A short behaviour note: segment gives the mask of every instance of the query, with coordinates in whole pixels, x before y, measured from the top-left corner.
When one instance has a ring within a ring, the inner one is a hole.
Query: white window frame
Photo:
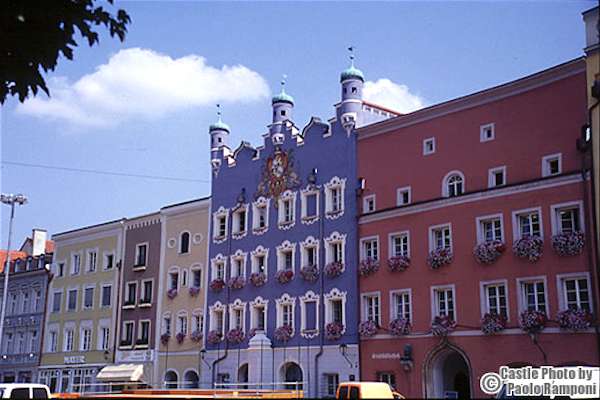
[[[82,253],[83,252],[80,251],[76,252],[72,252],[70,257],[71,261],[70,275],[72,276],[81,274],[82,260]],[[75,261],[77,258],[78,262],[76,263]],[[77,269],[76,270],[75,265],[77,265]]]
[[[94,273],[98,271],[98,262],[99,250],[98,248],[94,248],[92,249],[87,249],[86,252],[86,265],[85,272],[88,273]],[[92,258],[92,253],[94,256],[94,261],[93,265],[94,269],[91,269],[92,263],[91,264]]]
[[[152,323],[151,319],[139,319],[138,324],[137,333],[134,345],[138,348],[146,348],[150,345],[152,332]],[[137,344],[137,341],[142,339],[142,324],[145,322],[149,323],[148,324],[148,343],[146,344]]]
[[[86,323],[82,322],[80,326],[79,333],[80,336],[79,341],[79,351],[91,351],[92,349],[93,326],[92,326],[88,323]],[[86,347],[86,340],[85,331],[89,332],[89,335],[88,339],[89,341]]]
[[[191,314],[190,331],[191,333],[198,332],[202,333],[204,329],[204,314],[202,310],[203,309],[194,309]]]
[[[63,345],[62,350],[63,348],[63,352],[72,352],[76,348],[75,343],[75,327],[73,326],[65,326],[65,327],[63,331],[64,336]],[[69,331],[70,332],[71,338],[70,344],[68,339],[69,335]]]
[[[136,243],[135,248],[134,262],[133,269],[134,271],[143,270],[145,270],[148,265],[149,251],[149,242]],[[138,260],[141,246],[146,246],[146,250],[144,264],[142,265],[138,265]]]
[[[267,332],[268,328],[268,306],[269,300],[266,300],[259,296],[252,301],[250,301],[250,330],[254,329],[258,330],[258,316],[257,309],[262,307],[264,310],[264,319],[263,323],[265,328],[260,332]]]
[[[183,333],[184,335],[188,335],[189,331],[189,318],[188,311],[184,310],[180,310],[179,312],[178,310],[176,317],[175,325],[176,334]],[[185,322],[182,325],[181,321]]]
[[[178,248],[177,250],[179,255],[189,254],[191,253],[192,241],[192,235],[190,231],[189,230],[185,230],[179,233]],[[183,240],[183,235],[187,233],[188,235],[188,248],[186,252],[182,252]]]
[[[102,269],[103,271],[107,271],[112,270],[116,268],[116,255],[114,251],[106,251],[108,252],[103,252],[103,262]],[[113,261],[111,269],[107,268],[108,260],[109,256],[112,256],[112,261]]]
[[[278,198],[278,225],[279,229],[286,230],[290,229],[295,225],[296,217],[296,200],[297,194],[295,191],[287,190]],[[288,221],[286,220],[285,209],[285,202],[290,202],[290,207],[291,219]]]
[[[291,336],[293,337],[295,333],[295,321],[296,309],[295,311],[296,298],[291,296],[287,293],[283,293],[281,297],[275,299],[277,313],[277,327],[281,327],[283,324],[283,306],[287,305],[291,305],[291,312],[292,332]]]
[[[401,187],[396,189],[396,205],[398,206],[402,206],[411,204],[412,201],[411,186],[404,186],[406,187]],[[408,201],[405,203],[403,200],[403,196],[404,192],[408,194]]]
[[[249,204],[244,204],[237,207],[232,213],[232,239],[240,239],[246,236],[248,232],[248,221],[250,217],[249,210]],[[245,217],[244,221],[243,230],[239,230],[239,221],[241,213],[244,213]]]
[[[542,163],[541,167],[542,177],[547,177],[559,175],[563,172],[562,165],[562,153],[556,153],[547,155],[542,158]],[[558,172],[554,174],[551,173],[549,165],[549,162],[556,159],[558,162]]]
[[[136,281],[127,281],[125,284],[125,295],[123,301],[123,308],[133,308],[137,305],[138,301],[138,282]],[[133,304],[129,304],[125,305],[125,304],[129,299],[130,288],[129,285],[133,283],[134,285],[135,283],[135,300]]]
[[[519,217],[522,215],[537,212],[539,217],[540,235],[539,235],[542,239],[544,238],[543,219],[542,211],[541,207],[537,206],[538,207],[533,207],[525,209],[517,210],[512,212],[513,232],[513,239],[514,241],[518,240],[522,238],[519,220]]]
[[[481,125],[480,128],[480,142],[486,142],[491,141],[495,139],[495,124],[493,123],[486,123],[488,124]],[[486,132],[487,129],[490,129],[491,133],[491,137],[487,137]]]
[[[320,296],[309,289],[304,295],[300,297],[301,327],[300,333],[302,337],[306,338],[311,339],[319,335],[319,317],[320,311],[319,313]],[[308,330],[307,325],[307,303],[315,303],[315,330]]]
[[[556,276],[557,288],[559,311],[566,310],[567,308],[567,296],[565,284],[565,280],[580,279],[585,279],[587,282],[587,288],[589,299],[588,298],[589,306],[589,310],[592,314],[594,311],[594,305],[592,288],[591,283],[591,277],[589,272],[576,272],[574,273],[557,274]],[[577,295],[579,298],[579,293]]]
[[[429,237],[429,250],[430,252],[438,249],[436,245],[435,232],[444,228],[448,228],[449,232],[449,250],[453,252],[453,244],[452,223],[443,223],[445,224],[440,224],[428,227]]]
[[[161,334],[165,334],[172,335],[173,333],[172,325],[173,321],[171,312],[169,311],[168,311],[163,313],[161,321]]]
[[[336,288],[334,288],[324,295],[325,311],[325,324],[333,323],[333,306],[332,302],[338,300],[342,302],[342,321],[343,329],[341,333],[344,334],[347,326],[346,321],[346,305],[347,293],[346,291],[342,291]]]
[[[268,262],[269,248],[265,248],[261,245],[258,245],[251,253],[251,273],[255,273],[259,272],[259,266],[258,261],[259,257],[264,257],[264,272],[266,277],[268,277]]]
[[[445,175],[442,181],[442,196],[448,198],[453,197],[459,197],[466,194],[466,180],[464,174],[459,170],[452,170]],[[449,186],[449,181],[453,176],[458,176],[462,181],[462,187],[461,192],[452,196],[450,194]]]
[[[284,270],[285,268],[285,253],[291,250],[292,256],[292,266],[291,270],[296,274],[296,243],[291,243],[288,239],[276,247],[277,251],[277,271]]]
[[[262,196],[252,203],[252,226],[254,234],[261,234],[267,231],[269,226],[270,200]],[[265,222],[265,226],[260,228],[260,210],[264,210]]]
[[[458,322],[457,309],[457,304],[456,291],[455,284],[448,284],[446,285],[438,285],[432,286],[430,291],[431,295],[431,311],[432,321],[438,316],[440,316],[440,311],[438,303],[438,292],[451,290],[452,294],[452,304],[453,320]]]
[[[225,325],[225,320],[226,306],[218,301],[209,307],[210,320],[209,321],[209,327],[211,331],[213,330],[220,331],[224,335],[226,334]],[[216,326],[216,317],[217,313],[221,313],[222,317],[221,322],[221,327]]]
[[[96,290],[96,285],[94,284],[87,284],[89,285],[85,285],[83,289],[83,293],[81,307],[82,310],[90,310],[94,309],[95,303]],[[85,303],[86,301],[86,293],[87,289],[92,289],[92,305],[88,307],[87,307]]]
[[[217,279],[218,273],[217,273],[219,265],[222,265],[223,269],[223,276],[222,278],[225,282],[227,279],[227,269],[228,261],[226,257],[219,253],[212,259],[211,260],[211,278],[212,280]]]
[[[139,286],[139,301],[140,307],[151,307],[153,302],[154,302],[154,293],[155,291],[154,278],[149,278],[147,279],[142,279]],[[145,284],[146,282],[150,282],[151,284],[150,302],[143,302],[141,301],[146,300],[144,297],[145,288]]]
[[[551,213],[552,235],[556,235],[562,232],[562,228],[560,219],[558,214],[561,210],[578,208],[579,218],[579,232],[585,232],[584,218],[583,213],[583,201],[571,201],[558,204],[551,205]]]
[[[307,188],[301,189],[301,219],[302,223],[307,225],[311,224],[315,222],[319,219],[320,215],[320,188],[317,186],[308,186]],[[315,195],[315,215],[308,215],[308,197]]]
[[[229,275],[231,278],[241,276],[246,278],[247,274],[246,267],[247,253],[242,251],[243,250],[238,249],[234,254],[230,256],[230,264],[229,262],[230,268]],[[238,262],[241,262],[241,275],[239,275],[237,270]]]
[[[328,182],[324,184],[325,202],[325,217],[328,219],[336,219],[343,215],[345,211],[345,197],[346,193],[345,188],[346,182],[346,178],[340,178],[334,175]],[[333,195],[334,190],[339,190],[339,209],[334,210]]]
[[[100,300],[99,302],[100,308],[110,308],[113,306],[112,297],[113,293],[112,289],[113,287],[112,283],[104,283],[100,285]],[[110,287],[111,294],[110,299],[110,303],[107,305],[103,305],[103,296],[104,288],[106,287]]]
[[[407,245],[407,251],[405,255],[409,257],[411,253],[410,238],[410,232],[407,230],[403,231],[388,233],[388,256],[389,258],[397,256],[395,253],[395,246],[394,239],[398,237],[406,237]]]
[[[369,298],[377,298],[378,302],[378,313],[376,322],[378,326],[382,326],[382,312],[381,291],[371,292],[361,293],[361,321],[367,321],[367,316],[368,314],[367,309],[368,305],[367,303]]]
[[[506,238],[505,234],[504,227],[503,213],[496,213],[498,214],[493,214],[477,217],[476,218],[477,243],[481,244],[486,242],[485,233],[483,226],[484,223],[489,222],[493,220],[499,220],[500,222],[501,237],[500,240],[506,243]]]
[[[412,289],[408,288],[403,289],[394,289],[389,292],[389,320],[392,321],[398,317],[396,312],[397,310],[397,306],[396,297],[400,295],[408,295],[409,320],[412,324],[413,320],[413,306]]]
[[[222,243],[227,240],[228,233],[229,213],[229,209],[225,208],[222,205],[217,211],[213,213],[213,242],[217,244]],[[224,235],[219,235],[220,226],[219,222],[220,218],[225,218],[225,230]]]
[[[366,196],[363,197],[363,214],[365,214],[376,211],[376,197],[375,193],[370,195]],[[372,202],[372,208],[370,211],[369,206],[370,202]]]
[[[325,246],[325,265],[334,261],[334,255],[332,247],[333,245],[338,243],[341,244],[341,261],[343,265],[342,272],[345,271],[346,261],[346,239],[347,235],[339,233],[338,231],[333,231],[328,237],[324,238]],[[317,256],[317,261],[319,261],[318,254]]]
[[[67,293],[66,299],[65,308],[67,312],[76,312],[78,308],[77,302],[78,304],[79,291],[79,287],[68,287],[66,295]],[[70,309],[69,302],[70,304],[70,296],[69,296],[72,291],[75,291],[76,295],[75,303],[75,307],[74,309]]]
[[[551,316],[550,307],[548,293],[548,287],[546,275],[538,275],[540,276],[535,276],[519,278],[516,279],[516,284],[518,292],[518,308],[519,314],[527,309],[527,301],[524,297],[524,291],[523,284],[530,283],[543,282],[544,286],[544,291],[545,309],[546,315]]]
[[[190,279],[189,286],[191,287],[195,287],[199,289],[202,289],[204,285],[203,286],[204,274],[204,270],[202,266],[202,264],[195,264],[190,267]],[[195,285],[194,280],[194,276],[196,272],[198,272],[200,276],[200,281],[198,286]]]
[[[123,341],[128,338],[123,336],[127,331],[126,327],[131,325],[131,343],[126,345],[120,346],[121,347],[126,348],[130,348],[134,346],[135,344],[135,321],[133,320],[127,320],[122,322],[122,328],[120,342],[124,342]]]
[[[364,237],[360,239],[360,251],[361,259],[363,260],[367,258],[368,256],[366,247],[368,242],[374,242],[376,243],[377,251],[376,257],[370,257],[374,260],[379,260],[381,256],[381,250],[379,241],[379,237],[378,235],[374,235],[372,236]]]
[[[425,156],[433,154],[436,152],[436,142],[435,137],[431,137],[423,139],[422,148],[424,157]],[[431,145],[431,150],[428,149],[428,143],[431,142],[432,146]]]
[[[490,286],[504,286],[505,291],[506,311],[506,317],[507,321],[510,321],[510,297],[508,283],[508,279],[500,279],[496,280],[481,281],[479,282],[480,296],[480,309],[482,318],[486,313],[490,312],[489,305],[487,289]]]
[[[246,327],[246,319],[247,303],[242,301],[242,300],[238,298],[229,305],[229,330],[236,328],[240,328],[243,332],[247,332]],[[241,312],[241,326],[236,326],[236,312]]]
[[[500,166],[498,167],[490,168],[488,171],[488,188],[493,188],[506,186],[507,185],[507,181],[506,166]],[[500,185],[496,185],[495,178],[495,174],[499,172],[501,172],[503,177],[503,183]]]
[[[301,258],[300,267],[309,266],[308,259],[308,249],[314,249],[314,266],[319,266],[319,253],[320,241],[312,236],[308,236],[304,241],[300,242],[300,246],[301,250],[300,254]]]

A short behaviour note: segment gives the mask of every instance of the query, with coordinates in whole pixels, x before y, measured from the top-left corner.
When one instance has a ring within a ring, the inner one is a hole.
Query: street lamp
[[[7,252],[6,261],[4,271],[4,286],[3,295],[0,318],[0,342],[3,337],[3,331],[8,291],[10,262],[11,254],[10,252],[11,244],[12,229],[14,217],[15,204],[22,205],[27,204],[27,198],[22,194],[12,195],[14,194],[1,194],[0,199],[1,203],[11,206],[11,211],[9,225]]]

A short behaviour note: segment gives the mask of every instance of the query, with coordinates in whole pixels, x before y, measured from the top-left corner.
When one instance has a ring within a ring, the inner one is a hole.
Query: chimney
[[[42,229],[33,229],[32,236],[32,256],[37,256],[45,253],[46,244],[47,236],[47,231]]]

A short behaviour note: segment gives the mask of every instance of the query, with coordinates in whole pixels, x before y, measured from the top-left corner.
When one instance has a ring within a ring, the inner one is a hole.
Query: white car
[[[28,383],[0,383],[0,399],[50,399],[50,391],[47,385]]]

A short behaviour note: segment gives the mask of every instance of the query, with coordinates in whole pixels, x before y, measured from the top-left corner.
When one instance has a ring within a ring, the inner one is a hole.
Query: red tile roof
[[[5,264],[6,263],[7,251],[5,250],[0,250],[0,272],[1,274],[4,270]],[[18,251],[11,251],[10,253],[11,257],[11,261],[16,259],[19,258],[24,258],[28,257],[26,252]]]

